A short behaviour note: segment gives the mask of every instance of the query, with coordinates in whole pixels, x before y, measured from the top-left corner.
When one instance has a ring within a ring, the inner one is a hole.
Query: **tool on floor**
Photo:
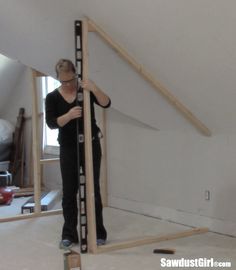
[[[14,193],[12,189],[8,186],[11,184],[12,178],[11,174],[7,171],[0,171],[0,204],[3,204],[10,205],[14,197]]]
[[[85,173],[82,167],[82,159],[85,164],[85,154],[83,150],[83,157],[80,156],[80,148],[84,142],[84,132],[83,123],[77,118],[77,151],[78,155],[77,156],[78,172],[79,194],[79,204],[80,226],[80,245],[81,253],[87,253],[88,250],[87,237],[88,230],[87,221],[86,194],[86,182]],[[75,21],[75,63],[77,70],[78,80],[83,79],[82,48],[82,21]],[[77,93],[77,105],[81,107],[83,113],[83,90],[80,86]]]
[[[53,190],[49,192],[42,192],[41,197],[41,202],[40,200],[41,207],[41,211],[47,211],[53,208],[60,194],[60,191],[58,190]],[[34,211],[35,205],[34,196],[33,196],[23,204],[21,208],[21,213],[24,214],[33,213]]]
[[[82,270],[81,265],[81,258],[79,253],[73,250],[70,250],[65,253],[64,254],[64,270]]]
[[[0,187],[0,204],[3,204],[10,205],[14,197],[14,193],[13,192],[10,188],[6,187]]]
[[[155,254],[174,254],[176,250],[175,249],[163,248],[156,248],[158,249],[154,249],[153,252]]]

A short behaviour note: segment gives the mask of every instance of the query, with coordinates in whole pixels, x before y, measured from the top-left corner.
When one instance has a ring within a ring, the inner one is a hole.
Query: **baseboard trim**
[[[234,222],[213,218],[199,215],[178,210],[164,207],[160,207],[155,205],[143,203],[115,197],[113,196],[108,196],[108,206],[118,208],[123,210],[130,211],[140,214],[156,218],[170,222],[172,222],[192,227],[208,227],[210,231],[222,234],[231,236],[236,237],[236,223]]]

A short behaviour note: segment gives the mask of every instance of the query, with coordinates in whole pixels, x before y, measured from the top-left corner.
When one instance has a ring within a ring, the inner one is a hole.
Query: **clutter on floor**
[[[8,187],[12,182],[12,175],[6,170],[4,171],[0,171],[0,204],[3,204],[10,205],[14,197],[14,193],[12,189]],[[3,165],[1,165],[0,164],[1,168],[3,168]]]
[[[41,211],[47,211],[51,209],[52,209],[60,194],[60,191],[58,190],[53,190],[49,192],[43,192],[41,195]],[[34,213],[35,203],[33,195],[21,208],[21,213],[23,214],[30,213]]]

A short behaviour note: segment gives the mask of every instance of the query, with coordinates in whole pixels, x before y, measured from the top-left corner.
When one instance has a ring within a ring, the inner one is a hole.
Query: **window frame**
[[[45,103],[46,95],[54,90],[60,86],[60,82],[52,77],[48,76],[46,76],[41,78],[42,92],[42,99],[43,105],[42,103],[44,115],[43,126],[43,153],[46,154],[52,155],[59,156],[59,145],[57,141],[58,131],[58,129],[54,129],[52,130],[47,126],[45,118]],[[54,137],[55,143],[52,144],[52,139],[48,140],[49,136],[50,138]]]

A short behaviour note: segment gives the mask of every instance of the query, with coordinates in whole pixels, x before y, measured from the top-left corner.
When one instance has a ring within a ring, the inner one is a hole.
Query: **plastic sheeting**
[[[14,126],[9,122],[3,119],[0,119],[0,161],[5,161],[9,159],[10,152],[10,148],[12,143],[13,138]]]

